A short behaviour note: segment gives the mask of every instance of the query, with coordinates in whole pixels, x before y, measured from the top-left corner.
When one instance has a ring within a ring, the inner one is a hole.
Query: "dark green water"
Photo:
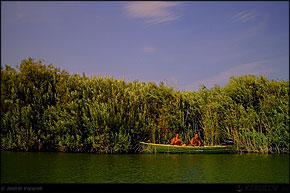
[[[17,152],[1,151],[1,178],[2,183],[289,183],[289,155],[281,155],[237,154],[203,154],[130,154],[112,155],[65,153],[37,152]]]

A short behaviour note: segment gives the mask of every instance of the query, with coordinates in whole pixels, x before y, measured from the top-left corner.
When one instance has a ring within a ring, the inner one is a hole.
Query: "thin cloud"
[[[241,23],[247,22],[251,21],[255,19],[257,15],[255,11],[251,10],[252,11],[241,11],[236,14],[232,17],[233,22],[236,23],[236,22]]]
[[[144,47],[143,50],[143,52],[150,53],[152,53],[156,51],[156,48],[152,47]]]
[[[134,18],[138,18],[145,19],[147,24],[148,23],[155,24],[159,23],[163,23],[173,21],[179,18],[178,14],[172,9],[180,5],[180,3],[176,2],[171,2],[149,1],[147,2],[131,2],[124,6],[124,8],[128,16]]]
[[[215,84],[220,85],[225,85],[229,80],[231,76],[241,77],[240,76],[251,74],[258,75],[260,75],[258,74],[264,75],[268,73],[272,73],[276,71],[275,70],[274,68],[267,67],[264,65],[265,61],[254,61],[256,62],[252,62],[235,66],[227,70],[209,78],[201,80],[195,81],[195,83],[190,85],[186,85],[184,86],[185,90],[191,89],[195,90],[199,89],[201,84],[203,84],[208,88],[212,88]]]

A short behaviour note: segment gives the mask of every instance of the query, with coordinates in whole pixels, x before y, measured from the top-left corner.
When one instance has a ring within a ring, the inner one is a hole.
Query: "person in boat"
[[[173,138],[171,142],[171,145],[177,145],[181,146],[182,144],[182,142],[180,138],[179,139],[179,134],[176,134],[176,137]]]
[[[201,142],[199,138],[199,135],[198,134],[194,134],[196,135],[191,139],[190,144],[194,146],[199,146],[200,147],[201,146]]]

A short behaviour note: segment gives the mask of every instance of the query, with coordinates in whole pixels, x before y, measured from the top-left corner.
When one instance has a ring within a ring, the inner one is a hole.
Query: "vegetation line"
[[[145,139],[149,142],[169,144],[172,137],[179,133],[183,143],[188,143],[195,133],[199,134],[204,145],[220,145],[227,139],[233,139],[237,151],[243,151],[265,153],[289,153],[289,81],[281,81],[269,80],[262,76],[247,75],[240,77],[231,76],[229,84],[222,88],[216,85],[211,89],[202,88],[197,91],[186,91],[182,92],[166,85],[162,81],[158,86],[153,82],[146,83],[137,81],[127,82],[111,78],[81,76],[77,74],[72,74],[49,65],[42,64],[42,60],[36,61],[31,58],[27,58],[15,69],[7,65],[1,68],[1,149],[21,151],[61,151],[107,153],[127,153],[140,151],[139,143]]]

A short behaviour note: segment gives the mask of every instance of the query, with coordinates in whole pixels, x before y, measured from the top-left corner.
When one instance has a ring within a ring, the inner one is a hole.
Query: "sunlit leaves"
[[[72,74],[49,65],[44,65],[42,60],[36,61],[29,58],[22,61],[20,65],[16,70],[7,65],[1,69],[1,118],[2,148],[25,151],[32,150],[56,151],[54,150],[81,152],[112,153],[137,152],[140,141],[148,141],[158,143],[170,143],[172,137],[179,133],[184,143],[188,143],[195,133],[199,133],[202,142],[206,145],[217,145],[222,143],[227,139],[234,140],[237,151],[272,152],[286,152],[289,147],[289,81],[281,81],[269,80],[262,76],[257,77],[253,75],[238,77],[231,76],[229,84],[222,88],[216,85],[210,90],[203,86],[199,91],[187,91],[181,92],[169,86],[165,86],[163,82],[158,85],[152,81],[147,83],[136,80],[128,83],[123,80],[97,76],[88,77],[84,75]]]

